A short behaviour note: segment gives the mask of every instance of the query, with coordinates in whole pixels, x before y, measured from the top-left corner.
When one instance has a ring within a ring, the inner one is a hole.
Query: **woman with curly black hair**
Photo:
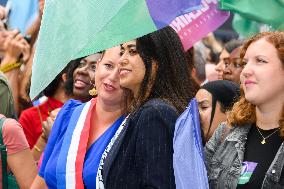
[[[156,188],[157,189],[170,189],[175,188],[175,183],[173,167],[173,138],[175,122],[180,113],[184,111],[188,103],[194,96],[195,90],[182,45],[178,36],[173,29],[167,27],[160,30],[131,41],[122,44],[119,73],[120,75],[120,84],[129,96],[126,106],[129,115],[126,122],[115,136],[102,157],[97,177],[97,188],[136,189]]]

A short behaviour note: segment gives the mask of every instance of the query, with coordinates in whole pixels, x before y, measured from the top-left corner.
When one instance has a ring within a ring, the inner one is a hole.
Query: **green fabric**
[[[238,14],[234,14],[233,21],[232,20],[232,25],[235,31],[242,37],[247,38],[260,32],[260,29],[262,25],[261,23],[247,19],[246,19]]]
[[[10,118],[15,118],[14,102],[11,89],[10,88],[7,80],[3,73],[0,72],[0,114],[6,115],[4,116]]]
[[[6,146],[4,145],[3,138],[2,130],[5,119],[6,118],[1,118],[0,121],[0,151],[1,155],[2,169],[2,187],[3,189],[8,188],[7,171],[7,157]]]
[[[220,0],[220,8],[223,10],[227,10],[236,13],[233,20],[233,27],[240,35],[244,37],[248,37],[257,33],[261,32],[264,26],[270,30],[284,30],[284,0]]]
[[[15,176],[11,173],[9,173],[8,176],[8,189],[20,189],[17,183]]]
[[[81,1],[59,0],[48,0],[45,5],[43,17],[33,65],[32,76],[32,82],[30,94],[32,99],[42,91],[68,63],[70,60],[85,56],[111,47],[132,39],[136,38],[156,30],[156,28],[149,14],[145,0],[91,0]]]

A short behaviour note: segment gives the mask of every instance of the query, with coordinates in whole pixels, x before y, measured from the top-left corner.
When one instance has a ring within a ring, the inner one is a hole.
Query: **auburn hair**
[[[244,92],[241,86],[241,96],[238,102],[235,103],[232,109],[232,110],[228,115],[227,121],[230,126],[237,125],[243,125],[249,123],[255,123],[256,121],[256,107],[245,99]],[[246,41],[242,47],[240,55],[240,58],[243,59],[248,48],[252,43],[264,38],[267,42],[271,43],[275,48],[277,52],[278,57],[282,63],[282,69],[284,69],[284,32],[282,31],[275,31],[271,32],[266,32],[260,33],[250,38]],[[280,135],[283,139],[284,137],[284,105],[283,103],[282,108],[282,109],[280,113],[279,125],[280,129]]]

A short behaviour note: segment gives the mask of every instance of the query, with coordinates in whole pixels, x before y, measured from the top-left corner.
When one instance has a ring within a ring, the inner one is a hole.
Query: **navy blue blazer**
[[[103,167],[103,176],[104,184],[106,189],[149,189],[153,188],[158,189],[175,189],[175,183],[173,165],[173,139],[175,123],[178,117],[178,113],[176,109],[165,101],[160,99],[152,99],[147,102],[129,117],[128,121],[108,154]]]

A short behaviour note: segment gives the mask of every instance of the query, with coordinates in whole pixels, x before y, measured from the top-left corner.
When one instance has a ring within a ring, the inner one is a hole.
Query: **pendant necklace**
[[[262,139],[261,144],[265,144],[266,143],[266,139],[267,139],[277,132],[279,129],[279,127],[273,132],[267,136],[265,138],[263,135],[260,131],[258,126],[256,125],[257,130],[258,132],[261,136],[263,140]]]

